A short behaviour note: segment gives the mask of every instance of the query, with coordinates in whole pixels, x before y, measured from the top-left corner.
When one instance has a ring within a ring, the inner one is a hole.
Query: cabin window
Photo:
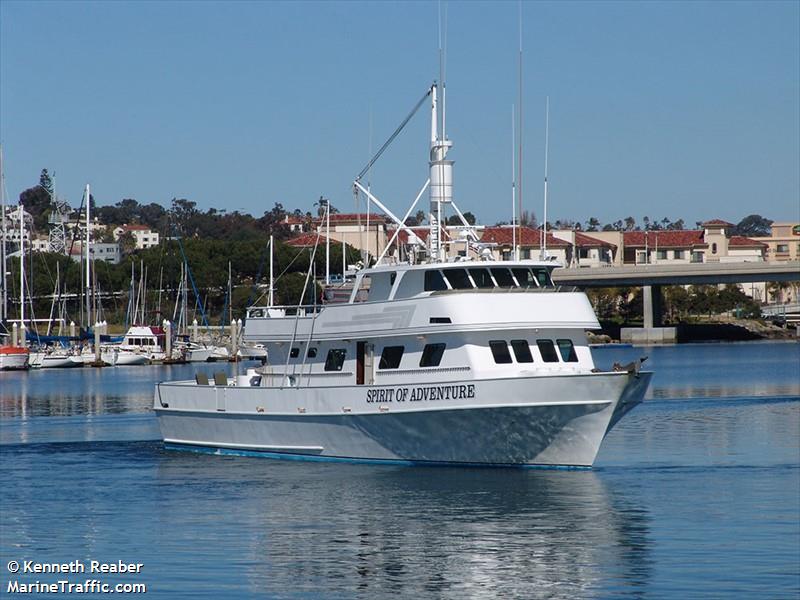
[[[444,275],[452,288],[455,289],[472,289],[472,284],[465,269],[444,269]]]
[[[317,348],[313,347],[308,348],[307,357],[310,358],[315,358],[317,355]]]
[[[546,268],[533,269],[536,279],[541,287],[553,287],[553,283],[550,274],[549,270]]]
[[[292,347],[290,353],[290,358],[297,358],[299,355],[299,348],[297,347]]]
[[[511,340],[511,344],[517,363],[533,363],[533,358],[527,340]]]
[[[537,345],[541,355],[544,362],[559,362],[558,357],[553,341],[548,339],[537,339]]]
[[[424,291],[439,291],[448,289],[447,285],[440,271],[436,270],[430,270],[425,272]]]
[[[558,339],[557,343],[561,356],[562,360],[565,362],[578,362],[578,358],[572,341],[568,339]]]
[[[507,342],[495,340],[488,343],[490,347],[496,364],[504,364],[511,363],[512,359],[508,349]]]
[[[506,268],[493,268],[491,270],[492,274],[497,282],[498,286],[503,287],[515,287],[515,283],[510,271]]]
[[[477,288],[481,288],[482,289],[495,287],[494,283],[488,270],[484,268],[470,268],[469,272]]]
[[[354,298],[354,302],[358,303],[367,301],[370,293],[371,285],[371,277],[368,275],[364,275],[361,279],[357,290]]]
[[[539,285],[533,274],[530,269],[524,268],[512,268],[512,271],[518,282],[521,287],[538,287]]]
[[[437,343],[435,344],[428,344],[424,347],[421,359],[419,365],[421,367],[435,367],[439,365],[442,359],[446,345],[443,343]]]
[[[404,351],[404,346],[388,346],[383,348],[379,364],[379,369],[395,369],[399,368]]]
[[[341,371],[346,357],[346,349],[330,349],[327,355],[324,370],[327,371]]]

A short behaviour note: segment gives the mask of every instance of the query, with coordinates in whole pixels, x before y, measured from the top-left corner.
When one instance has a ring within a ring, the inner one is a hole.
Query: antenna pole
[[[518,169],[516,187],[516,193],[518,200],[518,205],[519,217],[517,222],[520,228],[519,233],[520,246],[522,243],[522,237],[523,195],[523,91],[523,62],[522,29],[522,2],[520,0],[519,5],[519,43],[518,74],[519,112],[518,117],[519,121],[518,134],[519,140],[518,163]]]
[[[517,246],[516,223],[516,184],[515,155],[516,142],[515,121],[515,108],[512,102],[511,113],[512,152],[511,157],[511,165],[512,169],[511,178],[512,216],[512,249],[514,260],[519,260],[519,255]]]
[[[270,250],[270,266],[269,264],[270,272],[269,297],[269,307],[272,308],[274,301],[274,295],[273,288],[274,290],[273,267],[273,255],[274,239],[271,233],[269,242]]]
[[[90,256],[90,185],[86,184],[85,190],[86,206],[86,225],[85,252],[86,260],[85,289],[86,325],[88,330],[91,326],[91,301]]]
[[[544,177],[544,201],[542,239],[542,245],[541,243],[542,253],[541,258],[546,260],[547,254],[546,247],[547,235],[546,231],[547,227],[547,210],[548,188],[548,165],[549,143],[549,95],[546,99],[546,120],[545,143],[545,154]]]
[[[0,146],[0,215],[2,231],[2,245],[0,245],[0,268],[2,268],[2,288],[0,292],[1,297],[0,302],[0,324],[4,323],[7,319],[8,314],[7,309],[7,274],[6,251],[6,216],[5,193],[5,177],[3,169],[3,163],[2,146]]]

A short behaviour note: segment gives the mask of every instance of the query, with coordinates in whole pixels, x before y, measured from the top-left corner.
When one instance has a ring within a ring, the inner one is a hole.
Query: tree
[[[134,236],[131,231],[126,231],[119,236],[118,242],[120,246],[121,253],[125,256],[131,255],[136,248],[136,240]]]
[[[423,224],[426,218],[426,214],[423,210],[419,210],[413,215],[408,217],[404,223],[408,226],[418,226]]]
[[[586,232],[594,232],[598,231],[601,225],[600,221],[595,217],[590,217],[586,222]]]
[[[45,189],[52,198],[53,192],[53,185],[52,180],[46,168],[41,170],[39,185]]]
[[[456,226],[463,225],[461,219],[457,215],[453,215],[448,218],[446,223],[447,225]],[[474,225],[476,221],[476,218],[473,213],[468,211],[463,214],[464,218],[470,225]]]
[[[734,228],[734,234],[747,237],[761,237],[770,235],[772,220],[768,219],[756,214],[751,214],[741,220]]]
[[[624,218],[624,225],[625,231],[634,231],[636,228],[636,220],[631,216]]]

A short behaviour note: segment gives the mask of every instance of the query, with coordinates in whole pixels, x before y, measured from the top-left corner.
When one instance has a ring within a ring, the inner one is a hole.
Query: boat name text
[[[404,387],[381,389],[373,389],[367,390],[366,403],[379,403],[429,401],[470,399],[475,398],[475,385],[470,383],[465,385],[420,386],[414,387]]]

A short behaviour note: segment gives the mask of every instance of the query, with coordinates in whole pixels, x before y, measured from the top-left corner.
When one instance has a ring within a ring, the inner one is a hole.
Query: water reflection
[[[601,588],[636,594],[650,576],[648,516],[631,495],[623,496],[608,489],[601,477],[592,472],[380,468],[284,463],[247,459],[179,456],[158,461],[158,478],[166,484],[189,490],[201,484],[216,492],[192,503],[191,515],[179,510],[180,499],[170,498],[158,514],[179,531],[190,524],[195,531],[227,529],[244,549],[235,559],[248,565],[246,575],[251,591],[294,590],[301,595],[324,589],[325,581],[346,595],[357,591],[368,597],[390,594],[461,597],[479,594],[514,597],[530,596],[544,590],[549,597],[574,597]],[[200,539],[191,552],[219,555],[214,547],[203,551]],[[226,505],[236,506],[235,515],[223,510]],[[208,563],[201,556],[186,562]]]

